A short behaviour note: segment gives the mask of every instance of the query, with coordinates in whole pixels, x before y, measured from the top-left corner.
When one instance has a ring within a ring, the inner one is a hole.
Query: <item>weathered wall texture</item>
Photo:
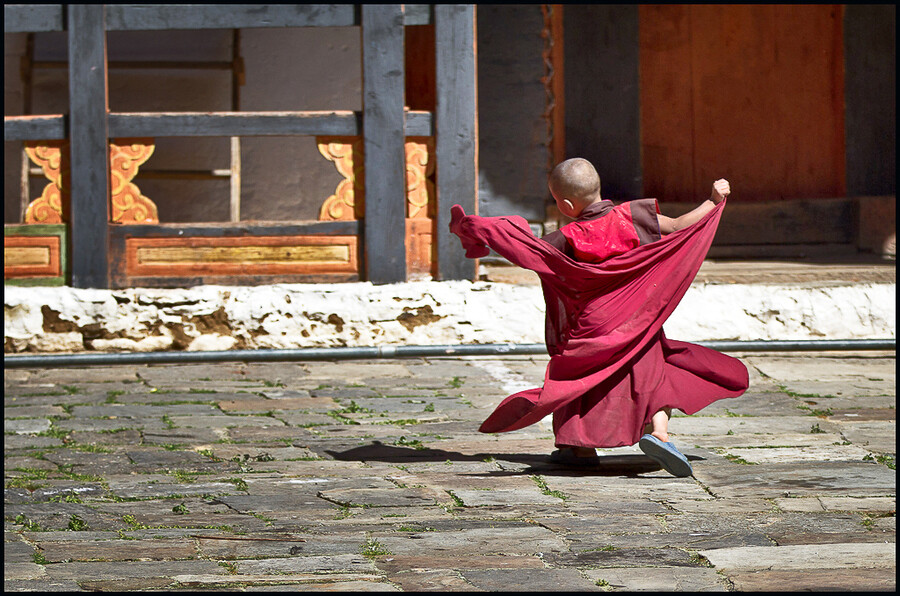
[[[539,285],[457,282],[419,282],[377,286],[367,283],[337,284],[287,284],[257,287],[205,286],[187,289],[91,290],[87,289],[6,287],[4,303],[5,352],[37,352],[209,350],[385,345],[434,345],[468,343],[540,343],[544,340],[543,299]],[[712,340],[889,338],[895,335],[895,284],[851,284],[827,286],[798,286],[695,283],[665,326],[668,337],[692,341]]]

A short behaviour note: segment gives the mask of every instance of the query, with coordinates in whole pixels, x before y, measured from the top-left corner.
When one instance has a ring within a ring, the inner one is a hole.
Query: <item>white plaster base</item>
[[[387,285],[364,283],[334,284],[283,284],[249,287],[204,286],[182,289],[148,289],[102,290],[61,287],[4,287],[4,327],[6,352],[34,352],[206,350],[348,346],[469,344],[474,343],[543,343],[543,297],[539,286],[467,281],[436,282],[426,281]],[[783,285],[699,284],[693,285],[664,327],[668,337],[690,341],[725,340],[895,338],[895,285],[870,283],[812,287]]]

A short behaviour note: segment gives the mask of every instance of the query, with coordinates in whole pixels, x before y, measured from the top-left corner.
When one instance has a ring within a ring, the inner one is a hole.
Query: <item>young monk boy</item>
[[[459,206],[453,206],[450,228],[461,240],[470,258],[485,256],[491,248],[517,265],[536,271],[541,278],[546,304],[546,341],[550,358],[543,387],[520,392],[505,399],[479,429],[483,432],[507,432],[532,424],[552,412],[556,447],[550,461],[573,465],[597,465],[596,448],[638,444],[642,450],[673,475],[681,477],[693,474],[689,461],[668,438],[668,420],[674,407],[690,415],[718,399],[739,396],[748,388],[748,371],[741,361],[701,346],[666,339],[661,326],[689,287],[709,248],[730,188],[726,180],[715,181],[710,199],[676,219],[659,214],[656,199],[635,200],[616,206],[601,197],[599,175],[587,160],[576,158],[561,162],[550,175],[549,188],[561,213],[575,220],[541,239],[533,237],[525,220],[519,217],[479,217],[465,214]]]

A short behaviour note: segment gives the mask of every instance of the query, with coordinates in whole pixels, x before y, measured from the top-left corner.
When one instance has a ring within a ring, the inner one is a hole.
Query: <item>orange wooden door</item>
[[[726,176],[742,202],[806,198],[842,197],[846,194],[845,165],[842,7],[833,5],[710,5],[640,5],[639,10],[641,129],[644,194],[665,201],[695,201],[707,197],[713,180]]]

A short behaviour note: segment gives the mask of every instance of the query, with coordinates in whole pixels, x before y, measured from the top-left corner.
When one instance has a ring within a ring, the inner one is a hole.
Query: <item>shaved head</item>
[[[600,178],[594,166],[584,158],[572,158],[559,163],[552,171],[549,180],[549,187],[555,198],[562,200],[568,200],[577,206],[585,206],[600,197]]]

